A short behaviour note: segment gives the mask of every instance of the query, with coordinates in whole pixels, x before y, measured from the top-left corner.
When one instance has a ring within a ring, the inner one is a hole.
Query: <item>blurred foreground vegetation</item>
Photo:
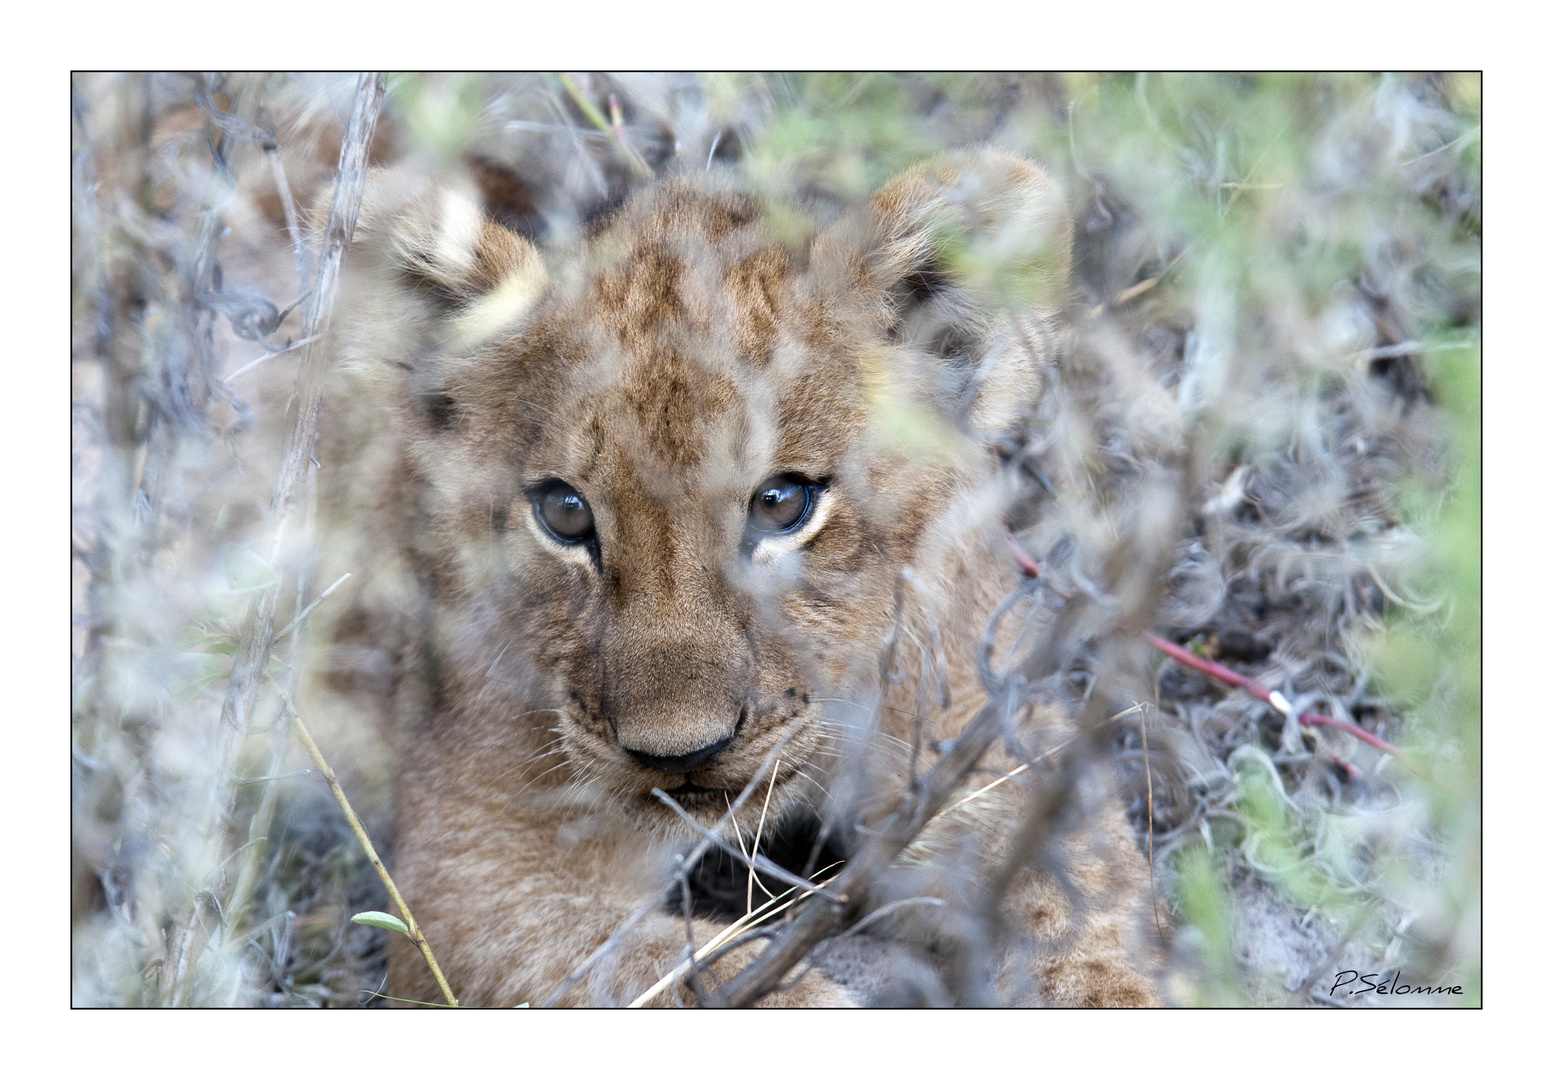
[[[1332,990],[1337,971],[1400,972],[1413,985],[1463,985],[1464,995],[1426,1003],[1477,1004],[1481,980],[1481,85],[1478,75],[608,75],[392,76],[373,159],[451,165],[474,158],[525,178],[531,227],[559,239],[653,173],[714,166],[738,169],[783,220],[824,220],[902,170],[944,149],[991,143],[1032,155],[1064,185],[1077,227],[1064,382],[1088,407],[1088,483],[1102,495],[1168,451],[1166,431],[1190,430],[1200,483],[1156,631],[1279,691],[1295,706],[1356,724],[1405,750],[1405,763],[1331,729],[1301,729],[1270,706],[1162,661],[1155,699],[1114,747],[1142,844],[1151,845],[1162,903],[1176,922],[1167,992],[1177,1004],[1391,1004]],[[73,675],[73,999],[79,1004],[359,1004],[382,980],[382,931],[349,923],[352,912],[385,905],[376,883],[269,699],[229,769],[211,770],[211,744],[243,604],[270,576],[265,514],[295,375],[296,350],[236,371],[301,336],[291,304],[308,289],[310,251],[292,212],[328,189],[353,80],[334,76],[79,76],[72,85]],[[381,742],[358,728],[325,633],[297,634],[272,671],[302,702],[374,832],[390,841],[390,772]],[[1082,541],[1040,527],[1077,495],[1057,477],[1033,476],[1052,488],[1017,527],[1045,568]],[[204,951],[169,965],[180,927],[209,907],[224,928]],[[301,575],[279,626],[330,584]],[[251,868],[240,896],[211,890],[233,858]]]

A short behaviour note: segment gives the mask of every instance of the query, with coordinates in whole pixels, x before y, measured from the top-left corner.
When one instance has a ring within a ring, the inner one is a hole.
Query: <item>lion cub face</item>
[[[953,609],[958,559],[1000,520],[988,442],[1014,426],[1037,392],[1044,347],[1039,320],[1005,318],[958,273],[949,245],[1022,230],[1028,249],[1051,254],[1040,273],[1059,285],[1065,273],[1066,221],[1044,175],[1019,159],[988,155],[910,172],[806,246],[773,241],[755,199],[728,189],[671,179],[643,192],[571,258],[543,260],[532,247],[446,192],[383,199],[363,210],[362,243],[387,236],[400,319],[406,459],[419,481],[417,559],[434,608],[450,707],[492,724],[543,733],[535,768],[513,778],[517,788],[564,763],[570,791],[637,807],[662,824],[673,818],[649,792],[660,787],[703,822],[717,818],[785,738],[770,800],[774,811],[814,795],[837,743],[837,717],[875,690],[903,567]]]

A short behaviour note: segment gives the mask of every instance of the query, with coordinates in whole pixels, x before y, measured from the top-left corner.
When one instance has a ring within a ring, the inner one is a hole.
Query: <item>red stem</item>
[[[1328,752],[1327,757],[1345,772],[1350,779],[1360,778],[1364,775],[1362,771],[1340,756],[1334,753]]]
[[[1213,677],[1233,687],[1243,689],[1264,702],[1271,703],[1271,692],[1259,683],[1215,662],[1203,658],[1159,636],[1145,632],[1142,636],[1152,645],[1180,663]],[[1321,714],[1299,713],[1298,722],[1305,726],[1324,726],[1339,729],[1394,757],[1408,767],[1413,768],[1407,755],[1384,740],[1350,723]],[[1030,577],[1040,577],[1038,563],[1026,552],[1010,529],[1007,534],[1016,559],[1022,571]],[[1359,771],[1344,760],[1333,755],[1338,764],[1353,776]]]
[[[1259,683],[1212,661],[1200,657],[1182,647],[1151,633],[1141,635],[1152,645],[1180,663],[1218,679],[1234,687],[1243,689],[1264,702],[1271,702],[1271,692]],[[1305,726],[1324,726],[1339,729],[1406,763],[1406,755],[1396,747],[1353,724],[1320,714],[1302,712],[1298,717],[1299,723]]]
[[[1009,542],[1019,566],[1025,575],[1034,578],[1040,577],[1039,567],[1037,562],[1029,555],[1010,530],[1007,534]]]

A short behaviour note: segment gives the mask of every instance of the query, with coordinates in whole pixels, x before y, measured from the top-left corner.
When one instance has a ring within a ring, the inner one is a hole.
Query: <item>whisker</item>
[[[795,773],[801,776],[808,781],[824,795],[829,796],[830,792],[828,786],[821,782],[807,771],[805,767],[801,766],[795,766]]]
[[[520,788],[509,796],[508,799],[514,798],[524,793],[531,787],[541,779],[553,772],[569,764],[569,760],[562,760],[531,779]],[[516,771],[516,768],[508,772]]]
[[[523,761],[500,774],[496,779],[500,780],[525,767],[565,752],[565,746],[555,746],[563,740],[557,737],[542,745],[537,752],[529,756]],[[555,747],[555,749],[546,749],[550,747]]]
[[[881,730],[874,729],[866,733],[870,736],[878,738],[897,745],[890,748],[910,750],[912,744],[908,741]],[[844,736],[859,730],[826,718],[820,718],[820,723],[824,726],[840,733]]]
[[[512,642],[509,640],[502,648],[485,673],[485,676],[488,680],[502,658],[511,646]]]

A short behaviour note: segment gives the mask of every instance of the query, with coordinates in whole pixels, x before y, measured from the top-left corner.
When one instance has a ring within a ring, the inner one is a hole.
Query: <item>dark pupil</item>
[[[765,488],[756,495],[751,510],[751,523],[757,529],[763,531],[781,531],[789,528],[799,521],[807,507],[808,493],[804,484],[783,479],[769,482]]]
[[[591,530],[593,523],[592,514],[584,499],[573,489],[563,486],[550,489],[540,499],[540,512],[544,523],[557,535],[565,539],[580,539]]]

